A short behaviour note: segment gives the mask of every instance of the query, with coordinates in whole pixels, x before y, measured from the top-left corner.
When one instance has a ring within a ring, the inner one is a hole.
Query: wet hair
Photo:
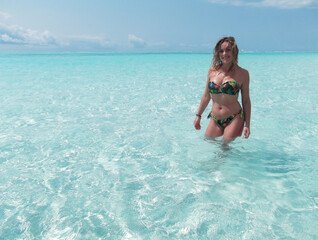
[[[224,37],[219,40],[216,44],[214,48],[213,55],[213,57],[211,65],[212,68],[216,68],[217,69],[222,66],[222,62],[219,56],[219,52],[221,48],[221,46],[224,42],[228,42],[231,46],[232,48],[233,58],[233,62],[231,67],[230,68],[231,71],[238,63],[238,53],[239,51],[236,43],[235,38],[230,36],[231,37]]]

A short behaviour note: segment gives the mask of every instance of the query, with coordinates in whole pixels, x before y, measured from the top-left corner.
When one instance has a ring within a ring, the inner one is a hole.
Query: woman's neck
[[[224,73],[226,73],[230,71],[232,64],[222,64],[221,69]]]
[[[224,73],[228,73],[229,72],[234,68],[233,63],[229,63],[225,64],[222,64],[220,68],[221,68],[221,69]]]

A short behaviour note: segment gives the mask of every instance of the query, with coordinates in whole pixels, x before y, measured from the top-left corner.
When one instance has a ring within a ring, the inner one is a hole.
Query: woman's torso
[[[225,118],[234,113],[238,112],[241,108],[241,107],[238,101],[238,94],[241,88],[242,84],[242,73],[240,67],[236,66],[234,70],[230,71],[229,73],[225,73],[220,69],[212,70],[209,75],[209,89],[210,95],[213,101],[212,106],[212,113],[216,116],[220,118]]]

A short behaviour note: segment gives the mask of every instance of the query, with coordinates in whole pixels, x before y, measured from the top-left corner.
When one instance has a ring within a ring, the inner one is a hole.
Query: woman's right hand
[[[194,126],[196,130],[200,130],[201,128],[200,122],[201,118],[197,116],[196,117],[194,122]]]

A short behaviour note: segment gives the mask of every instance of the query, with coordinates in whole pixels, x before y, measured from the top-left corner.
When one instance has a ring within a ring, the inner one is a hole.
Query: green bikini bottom
[[[240,109],[240,111],[236,113],[229,116],[228,118],[224,119],[219,119],[212,114],[212,112],[210,112],[210,113],[207,118],[213,117],[212,118],[217,124],[219,126],[223,129],[230,124],[230,123],[236,116],[240,116],[242,120],[243,119],[244,121],[244,114],[242,109]]]

